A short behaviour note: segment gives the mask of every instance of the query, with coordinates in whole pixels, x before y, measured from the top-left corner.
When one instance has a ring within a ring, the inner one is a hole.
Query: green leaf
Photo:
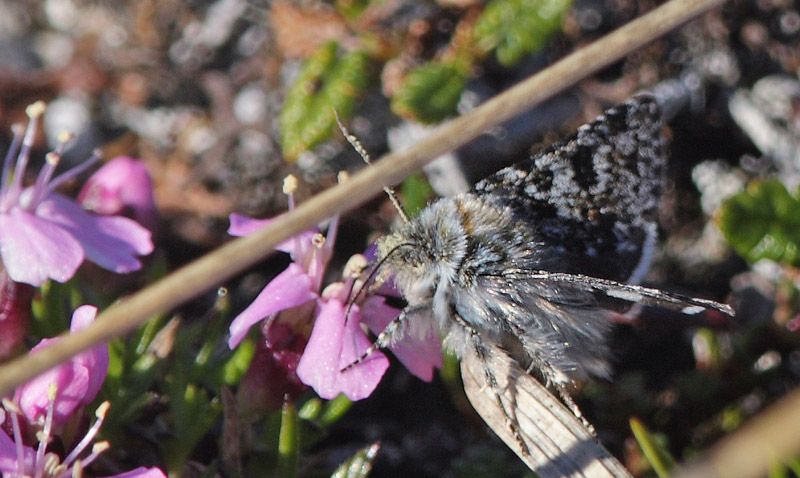
[[[414,217],[427,205],[429,201],[434,195],[433,190],[425,176],[421,173],[415,173],[407,178],[401,185],[401,192],[403,199],[403,206],[409,217]]]
[[[572,0],[494,0],[488,3],[475,25],[473,34],[479,50],[486,54],[495,50],[499,63],[508,66],[514,65],[525,56],[541,49],[552,35],[560,30],[563,17],[571,5]]]
[[[32,316],[31,327],[33,335],[38,339],[57,336],[69,329],[72,315],[75,308],[74,303],[74,297],[80,293],[77,281],[73,279],[64,284],[53,281],[46,281],[39,289],[39,297],[35,297],[31,306]]]
[[[281,423],[278,446],[278,476],[285,478],[292,478],[297,476],[297,467],[299,455],[299,425],[296,407],[292,403],[287,401],[283,406],[281,416]]]
[[[255,354],[255,345],[254,340],[244,339],[233,351],[230,357],[224,361],[221,371],[221,383],[228,387],[232,387],[238,384],[244,376]]]
[[[764,258],[796,266],[800,265],[800,246],[800,200],[788,192],[783,184],[775,180],[752,182],[745,191],[729,198],[722,204],[716,218],[717,225],[732,248],[749,262],[754,262]]]
[[[301,419],[311,421],[317,420],[323,412],[323,401],[319,398],[315,397],[310,399],[304,404],[302,406],[298,412],[298,415]]]
[[[355,107],[357,98],[366,87],[369,78],[367,74],[368,58],[364,52],[358,51],[342,53],[335,41],[324,45],[309,58],[289,91],[280,116],[280,135],[282,152],[286,161],[295,161],[301,152],[312,148],[331,136],[335,123],[335,110],[343,121],[350,117]]]
[[[195,384],[187,384],[180,394],[176,386],[170,386],[171,395],[169,404],[169,408],[172,415],[173,437],[165,440],[161,443],[163,456],[168,470],[173,473],[181,470],[197,444],[207,434],[218,418],[222,411],[220,400]]]
[[[366,8],[370,4],[369,0],[336,0],[334,4],[335,9],[344,17],[349,20],[356,19]]]
[[[318,420],[321,426],[329,426],[335,423],[343,417],[352,406],[353,402],[347,398],[344,394],[340,394],[335,398],[329,401],[325,404],[325,408]]]
[[[350,458],[341,464],[331,476],[331,478],[366,478],[371,472],[373,462],[377,456],[380,446],[379,442],[363,448]]]
[[[403,84],[394,95],[391,105],[392,111],[401,116],[425,123],[438,123],[456,112],[456,108],[467,81],[467,68],[459,63],[450,63],[430,62],[419,67],[408,73]]]
[[[654,436],[642,422],[636,418],[631,418],[629,422],[634,436],[648,461],[651,465],[658,476],[662,478],[667,478],[670,474],[670,470],[675,467],[675,462],[663,443],[658,438]]]

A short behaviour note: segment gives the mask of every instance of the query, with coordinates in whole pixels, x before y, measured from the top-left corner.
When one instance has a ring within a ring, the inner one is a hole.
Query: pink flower
[[[69,453],[62,457],[51,451],[47,451],[47,446],[53,439],[51,423],[45,422],[37,435],[38,445],[36,449],[26,446],[23,441],[22,431],[18,416],[20,412],[14,403],[9,400],[3,400],[5,411],[0,410],[1,422],[7,422],[0,431],[0,474],[5,478],[23,478],[38,477],[59,478],[86,477],[84,469],[93,463],[97,457],[110,447],[109,442],[95,442],[88,454],[80,458],[91,444],[99,431],[109,407],[108,401],[101,404],[96,413],[97,419],[85,435]],[[139,467],[127,472],[106,477],[107,478],[167,478],[160,468]],[[5,433],[7,429],[12,429],[12,437]]]
[[[303,382],[313,387],[319,396],[326,399],[331,399],[343,392],[350,400],[358,400],[368,397],[377,386],[389,365],[389,361],[381,351],[375,351],[358,364],[351,365],[370,348],[371,342],[361,325],[361,313],[359,304],[352,304],[348,314],[347,297],[353,278],[343,283],[335,283],[326,288],[322,298],[318,300],[313,331],[297,368],[298,375]]]
[[[434,335],[432,328],[426,328],[429,333],[419,338],[416,334],[408,334],[400,341],[390,347],[394,354],[412,374],[427,382],[432,380],[434,368],[442,369],[443,363],[443,357],[440,339]],[[379,295],[372,295],[365,300],[361,310],[363,321],[368,327],[372,333],[376,335],[383,331],[391,321],[399,315],[400,310],[386,304],[385,298]]]
[[[307,231],[278,245],[277,249],[290,254],[293,261],[287,268],[267,284],[251,305],[235,318],[230,327],[231,336],[228,344],[232,348],[239,344],[251,326],[284,311],[292,323],[300,328],[306,323],[313,321],[314,328],[295,372],[302,382],[312,387],[322,398],[331,399],[344,392],[352,400],[364,398],[374,390],[388,366],[388,359],[380,352],[375,353],[362,363],[344,372],[339,371],[350,362],[345,362],[339,368],[331,366],[334,354],[338,365],[338,357],[343,353],[342,342],[355,345],[351,350],[358,350],[353,360],[370,346],[370,342],[360,325],[357,308],[351,311],[350,326],[346,328],[345,309],[342,301],[337,299],[330,301],[320,296],[323,277],[328,263],[332,255],[338,220],[335,218],[330,225],[327,239],[317,231]],[[255,220],[233,214],[229,231],[232,235],[246,235],[268,224],[271,220]]]
[[[317,231],[307,231],[276,246],[278,250],[289,254],[293,261],[287,268],[267,284],[251,305],[235,318],[230,327],[231,335],[228,342],[230,348],[236,347],[246,335],[250,327],[264,319],[285,310],[300,306],[317,298],[321,285],[325,269],[332,254],[332,241],[328,240]],[[272,219],[260,220],[252,219],[236,214],[231,214],[230,219],[231,225],[228,231],[230,235],[241,236],[247,235],[268,224]],[[331,224],[335,230],[335,224]]]
[[[61,430],[72,430],[64,435],[70,436],[78,427],[65,424],[81,425],[84,414],[78,412],[96,397],[107,374],[109,358],[107,345],[101,345],[77,355],[26,383],[15,391],[13,399],[2,399],[3,407],[0,411],[0,473],[3,478],[24,478],[35,477],[68,478],[76,476],[87,476],[84,471],[99,455],[109,448],[108,442],[96,442],[89,450],[103,423],[109,407],[109,402],[102,403],[95,412],[96,420],[83,437],[69,439],[59,434]],[[74,332],[86,327],[94,320],[97,310],[94,306],[81,306],[74,312],[70,329]],[[161,469],[140,467],[108,478],[166,478]],[[72,450],[59,455],[47,449],[57,435],[63,447]],[[37,439],[38,445],[35,449],[26,445],[23,435]],[[58,339],[43,339],[33,350],[46,347]],[[24,435],[23,430],[31,432]]]
[[[49,278],[63,283],[72,277],[84,259],[117,273],[126,273],[139,269],[142,265],[135,256],[149,254],[153,249],[149,231],[130,219],[116,216],[108,217],[92,215],[66,197],[54,192],[55,188],[80,173],[97,159],[96,155],[77,167],[55,178],[52,178],[70,135],[64,135],[56,150],[46,155],[46,164],[40,171],[34,185],[22,187],[39,118],[44,110],[44,104],[40,102],[27,107],[30,120],[24,135],[21,127],[14,128],[14,138],[3,165],[0,187],[0,256],[11,280],[39,286]],[[15,155],[17,159],[12,173],[12,163]]]
[[[79,408],[92,402],[99,391],[108,371],[109,357],[107,345],[103,344],[74,356],[66,362],[62,363],[22,385],[15,391],[14,399],[27,419],[32,423],[41,422],[45,417],[49,408],[53,406],[53,424],[57,426],[63,425],[74,413]],[[94,320],[97,311],[96,307],[85,305],[76,309],[73,315],[70,329],[73,333],[86,327]],[[43,340],[31,350],[35,351],[41,349],[58,340],[57,338]],[[56,397],[50,397],[50,388],[56,386]]]
[[[120,215],[133,218],[139,223],[152,231],[156,225],[156,210],[153,195],[153,184],[147,169],[141,161],[128,157],[117,157],[108,162],[94,173],[86,182],[77,197],[77,202],[86,209],[105,216]]]
[[[297,367],[297,375],[302,382],[312,387],[321,398],[331,399],[343,393],[353,401],[368,397],[378,384],[389,365],[387,357],[377,350],[359,362],[354,363],[370,348],[371,342],[362,323],[374,324],[373,331],[378,332],[399,314],[401,310],[385,305],[382,297],[368,297],[361,303],[351,303],[349,295],[360,270],[367,263],[363,256],[353,256],[358,267],[348,264],[342,281],[330,285],[320,293],[325,270],[332,255],[339,217],[332,219],[327,238],[316,231],[307,231],[280,244],[277,249],[290,254],[293,262],[264,288],[253,303],[232,321],[229,345],[232,349],[242,340],[251,326],[263,320],[289,322],[299,327],[313,320],[313,329]],[[411,340],[392,348],[413,373],[425,380],[431,380],[433,367],[441,367],[441,349],[437,337]],[[232,214],[229,234],[246,235],[268,224],[270,220],[255,220]],[[290,194],[290,210],[293,206],[293,199]],[[370,315],[365,318],[361,308]],[[284,313],[276,320],[278,313]]]

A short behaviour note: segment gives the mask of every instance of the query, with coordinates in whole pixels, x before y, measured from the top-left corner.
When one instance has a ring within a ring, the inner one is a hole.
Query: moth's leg
[[[571,396],[567,387],[571,380],[566,376],[565,372],[557,369],[552,364],[552,359],[543,356],[542,350],[547,350],[547,344],[532,340],[522,330],[515,330],[516,334],[519,338],[524,351],[531,361],[526,370],[530,375],[533,371],[538,372],[545,381],[545,385],[555,389],[562,401],[578,420],[579,419],[586,429],[596,436],[596,432],[593,426],[588,422]]]
[[[475,353],[483,369],[485,377],[486,383],[491,389],[505,420],[507,428],[509,429],[523,454],[530,455],[528,447],[523,439],[515,420],[507,411],[501,396],[501,391],[494,373],[492,369],[488,366],[489,353],[489,349],[477,330],[462,318],[457,312],[453,311],[453,317],[458,326],[468,333]]]
[[[553,384],[561,399],[573,414],[592,435],[596,438],[597,436],[596,431],[592,424],[586,419],[577,405],[572,398],[565,384],[557,382]]]
[[[427,302],[413,305],[407,307],[394,319],[385,328],[377,337],[375,341],[356,359],[339,371],[343,372],[361,363],[376,351],[387,347],[403,337],[404,333],[403,327],[408,319],[426,310],[430,310],[431,305]]]

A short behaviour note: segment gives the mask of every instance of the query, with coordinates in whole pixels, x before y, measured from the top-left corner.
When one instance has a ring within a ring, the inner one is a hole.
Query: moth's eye
[[[411,302],[423,302],[431,300],[433,297],[435,292],[435,288],[432,284],[428,283],[421,283],[419,282],[414,284],[414,285],[407,295],[407,299]]]
[[[432,299],[435,293],[435,287],[432,285],[428,285],[419,288],[417,292],[418,297],[423,300],[427,300]]]

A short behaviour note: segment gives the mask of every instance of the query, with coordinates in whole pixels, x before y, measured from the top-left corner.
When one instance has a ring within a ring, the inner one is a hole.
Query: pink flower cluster
[[[0,472],[4,478],[50,477],[55,478],[66,478],[84,475],[83,469],[91,464],[109,446],[107,442],[95,442],[88,454],[84,453],[93,442],[102,425],[109,403],[101,404],[96,413],[97,419],[85,435],[64,458],[46,449],[52,438],[57,435],[71,422],[80,421],[83,408],[94,400],[107,374],[109,362],[108,345],[101,345],[76,355],[69,360],[38,376],[17,389],[12,400],[3,399],[4,411],[0,410],[4,430],[12,430],[12,435],[0,430]],[[92,306],[81,306],[74,312],[71,325],[72,332],[85,328],[95,319],[96,308]],[[161,469],[140,467],[133,470],[113,476],[113,478],[166,478]],[[59,338],[42,340],[33,350],[39,350],[48,346]],[[39,445],[35,448],[27,445],[25,439],[28,435],[36,437]],[[36,433],[23,434],[25,429]]]
[[[85,259],[113,272],[126,273],[139,269],[142,265],[136,256],[149,254],[153,249],[150,232],[133,220],[118,216],[100,216],[89,213],[71,200],[55,192],[55,188],[77,175],[98,159],[96,155],[80,165],[54,178],[54,174],[70,136],[64,134],[57,148],[46,156],[46,161],[33,185],[25,187],[23,185],[39,118],[44,113],[44,103],[38,102],[28,107],[29,123],[25,130],[20,126],[14,128],[14,138],[3,163],[0,187],[0,257],[9,277],[14,281],[39,286],[49,279],[64,282],[70,279]]]
[[[290,255],[292,263],[266,286],[251,305],[235,318],[230,327],[229,347],[234,348],[242,341],[250,327],[263,320],[283,322],[287,320],[301,328],[304,321],[313,322],[313,329],[296,370],[301,381],[313,388],[321,398],[331,399],[342,393],[352,400],[364,399],[373,392],[389,365],[388,358],[380,351],[376,351],[360,362],[355,363],[372,344],[364,328],[378,333],[400,313],[399,309],[389,306],[381,295],[372,295],[353,303],[351,293],[355,288],[354,283],[366,262],[363,256],[354,256],[341,281],[322,287],[323,277],[332,255],[338,227],[338,216],[329,224],[327,238],[317,230],[309,230],[278,245],[277,249]],[[414,374],[426,381],[432,380],[434,368],[441,368],[442,362],[441,344],[436,336],[423,337],[407,337],[391,348],[400,361]],[[229,233],[236,236],[247,235],[270,223],[272,219],[256,220],[233,214]],[[291,193],[292,188],[288,188],[291,209],[294,203]]]

